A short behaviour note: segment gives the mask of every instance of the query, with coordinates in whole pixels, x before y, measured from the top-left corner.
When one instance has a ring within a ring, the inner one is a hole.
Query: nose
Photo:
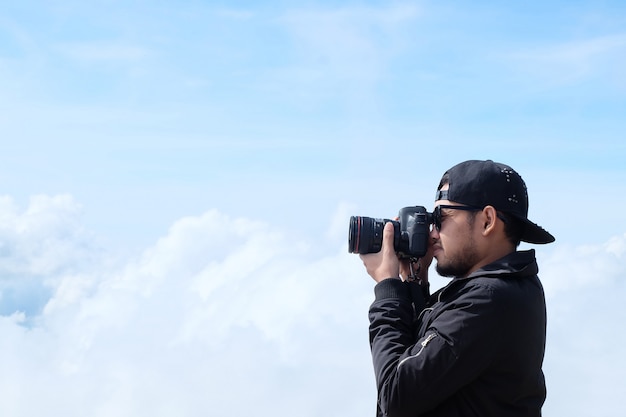
[[[434,224],[432,224],[431,227],[429,234],[430,238],[434,240],[437,240],[439,237],[439,229],[438,231]]]

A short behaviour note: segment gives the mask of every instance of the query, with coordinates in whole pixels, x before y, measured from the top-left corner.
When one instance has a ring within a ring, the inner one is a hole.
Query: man
[[[540,416],[546,393],[542,367],[545,345],[546,315],[544,293],[537,275],[538,270],[534,250],[518,251],[519,242],[551,243],[555,237],[528,219],[528,200],[526,186],[521,177],[509,166],[491,161],[471,161],[458,164],[445,173],[438,188],[430,235],[429,252],[411,271],[420,270],[410,278],[409,265],[398,259],[393,247],[393,226],[386,224],[381,252],[361,256],[368,273],[376,282],[375,299],[370,309],[370,340],[378,392],[378,416],[402,417],[407,416],[494,416]],[[447,285],[428,298],[428,267],[433,257],[437,260],[436,272],[453,280]]]

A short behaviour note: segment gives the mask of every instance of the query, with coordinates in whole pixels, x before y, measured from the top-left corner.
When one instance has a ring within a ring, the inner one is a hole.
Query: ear
[[[496,226],[497,212],[493,206],[488,205],[483,208],[481,218],[483,222],[482,224],[483,228],[482,233],[485,236],[489,235],[495,232]]]

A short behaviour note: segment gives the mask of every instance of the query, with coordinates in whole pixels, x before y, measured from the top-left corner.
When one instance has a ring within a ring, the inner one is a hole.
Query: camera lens
[[[363,254],[379,252],[382,246],[382,241],[383,229],[386,222],[391,220],[381,219],[376,219],[360,216],[353,216],[350,218],[349,231],[349,237],[348,241],[349,245],[348,249],[350,253],[354,253]]]

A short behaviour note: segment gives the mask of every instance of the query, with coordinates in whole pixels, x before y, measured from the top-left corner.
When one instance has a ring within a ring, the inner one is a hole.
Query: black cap
[[[540,244],[555,242],[555,237],[538,225],[528,220],[528,197],[526,185],[520,175],[509,166],[491,161],[469,160],[456,165],[446,172],[449,179],[449,189],[445,191],[438,191],[436,200],[445,199],[470,206],[483,207],[489,205],[520,220],[524,226],[524,230],[521,239],[525,242]]]

